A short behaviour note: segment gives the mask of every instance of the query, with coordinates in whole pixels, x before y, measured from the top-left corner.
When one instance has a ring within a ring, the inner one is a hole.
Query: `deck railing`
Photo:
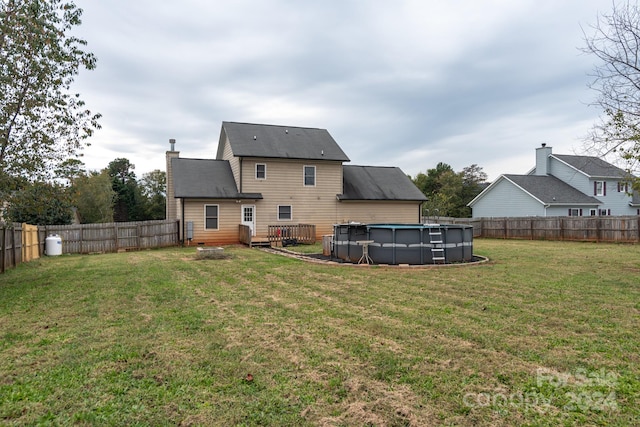
[[[312,224],[298,224],[294,225],[268,225],[268,239],[272,244],[277,243],[285,244],[289,243],[293,244],[297,243],[308,244],[313,244],[316,240],[316,227]]]

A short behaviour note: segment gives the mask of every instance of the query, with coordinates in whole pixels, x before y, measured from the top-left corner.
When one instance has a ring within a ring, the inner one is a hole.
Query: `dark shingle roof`
[[[218,160],[211,160],[180,158],[172,158],[172,168],[175,198],[206,198],[229,199],[262,199],[262,195],[258,193],[239,193],[228,161]]]
[[[341,200],[384,200],[427,201],[426,197],[398,167],[391,167],[361,166],[349,165],[343,167],[343,193],[337,197]]]
[[[629,175],[624,170],[613,165],[597,157],[590,156],[560,155],[554,154],[551,156],[556,158],[583,172],[591,177],[602,177],[621,178]]]
[[[522,175],[503,175],[504,177],[523,189],[542,202],[546,204],[602,204],[599,200],[591,196],[589,196],[557,178],[552,176]]]
[[[222,122],[221,138],[226,134],[231,146],[234,157],[252,157],[298,159],[341,161],[346,163],[349,159],[326,129],[310,128],[229,122]],[[217,159],[221,159],[223,147],[219,143]]]

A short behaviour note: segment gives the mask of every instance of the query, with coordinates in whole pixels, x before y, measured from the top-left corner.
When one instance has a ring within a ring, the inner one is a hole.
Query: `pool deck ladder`
[[[445,250],[443,246],[444,243],[443,238],[442,230],[441,226],[436,228],[429,228],[429,240],[432,245],[431,249],[432,255],[432,260],[434,264],[438,262],[446,263]],[[441,247],[435,247],[438,243]]]

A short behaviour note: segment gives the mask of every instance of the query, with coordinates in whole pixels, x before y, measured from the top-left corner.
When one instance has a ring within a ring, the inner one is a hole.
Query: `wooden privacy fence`
[[[474,237],[502,238],[509,239],[556,240],[588,241],[601,242],[640,242],[640,216],[591,216],[587,217],[516,217],[459,219],[451,222],[471,224],[474,228]]]
[[[6,269],[15,267],[16,266],[23,261],[22,252],[22,225],[18,223],[10,224],[0,223],[0,273],[3,273]]]
[[[22,246],[22,262],[28,262],[32,260],[40,258],[40,249],[38,231],[38,227],[34,225],[24,223],[21,225],[22,229],[22,236],[21,240]]]
[[[62,253],[69,254],[105,253],[132,250],[136,250],[175,246],[179,244],[179,222],[174,220],[158,220],[154,221],[123,222],[98,224],[53,225],[38,226],[40,242],[45,242],[46,237],[50,235],[59,235],[62,241]]]

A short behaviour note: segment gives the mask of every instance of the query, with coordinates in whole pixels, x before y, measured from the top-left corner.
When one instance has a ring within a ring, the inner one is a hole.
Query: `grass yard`
[[[0,274],[0,423],[6,425],[248,425],[406,426],[439,425],[632,425],[640,420],[640,246],[584,243],[489,240],[475,240],[475,253],[489,257],[491,262],[476,266],[416,269],[319,265],[244,248],[227,248],[228,259],[197,260],[194,248],[97,255],[48,257]]]

